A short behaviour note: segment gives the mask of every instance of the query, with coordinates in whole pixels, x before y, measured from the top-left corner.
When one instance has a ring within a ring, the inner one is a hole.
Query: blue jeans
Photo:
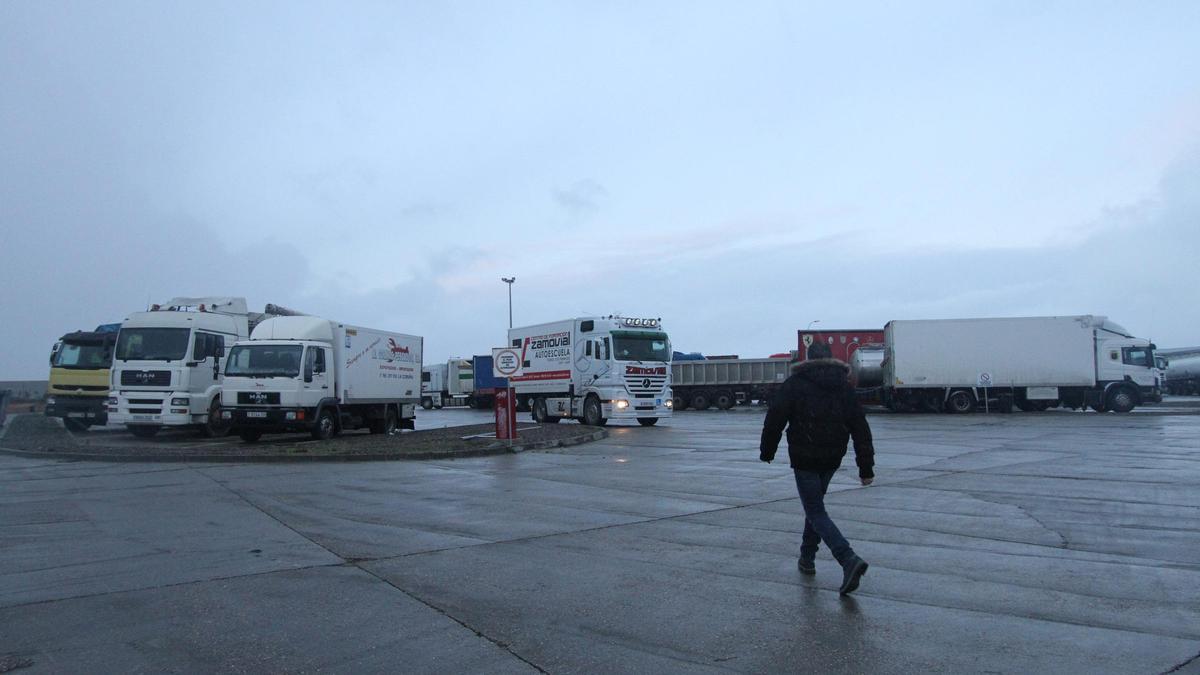
[[[813,471],[794,469],[795,478],[800,498],[806,515],[801,547],[801,559],[813,560],[819,547],[820,541],[824,541],[837,561],[843,565],[855,555],[848,542],[827,513],[824,504],[824,498],[831,480],[837,470]]]

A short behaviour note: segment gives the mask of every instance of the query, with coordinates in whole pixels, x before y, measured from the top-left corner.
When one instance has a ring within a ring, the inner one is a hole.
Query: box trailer
[[[507,388],[509,384],[507,378],[495,377],[493,370],[493,358],[491,354],[474,356],[472,360],[474,380],[473,398],[476,407],[487,408],[493,407],[496,393]]]
[[[850,363],[855,352],[862,347],[874,345],[882,345],[884,341],[884,330],[876,329],[841,329],[815,330],[811,329],[798,331],[798,361],[808,360],[808,348],[815,343],[823,343],[829,346],[834,358]]]
[[[290,316],[269,319],[256,326],[249,340],[236,342],[228,354],[222,391],[223,416],[244,441],[254,442],[267,432],[309,431],[315,439],[326,440],[340,431],[366,427],[373,433],[392,433],[401,428],[412,429],[420,396],[420,377],[423,342],[422,337],[345,324],[309,316]]]
[[[690,407],[696,410],[704,410],[714,405],[723,410],[754,400],[768,400],[776,390],[790,375],[791,358],[764,358],[760,359],[706,360],[686,359],[671,364],[674,410],[682,410]]]
[[[882,394],[884,403],[894,410],[922,410],[966,413],[993,401],[1002,410],[1010,410],[1013,405],[1030,412],[1058,405],[1125,412],[1158,396],[1152,345],[1099,315],[1046,317],[892,321],[885,326]]]
[[[472,359],[452,358],[446,362],[427,366],[422,370],[421,404],[424,409],[439,408],[450,406],[465,406],[476,407],[473,395],[474,387],[474,373]]]
[[[571,417],[589,425],[603,425],[609,420],[635,420],[644,426],[654,425],[659,419],[670,417],[673,406],[670,365],[671,355],[670,342],[658,319],[631,318],[610,315],[606,317],[583,317],[511,329],[508,333],[510,346],[521,351],[522,371],[509,379],[520,405],[530,407],[535,422],[548,423]]]

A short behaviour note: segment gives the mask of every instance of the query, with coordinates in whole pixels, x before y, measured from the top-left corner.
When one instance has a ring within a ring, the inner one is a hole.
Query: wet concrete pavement
[[[869,489],[858,486],[848,459],[828,498],[833,517],[871,567],[857,595],[838,598],[839,569],[823,548],[816,577],[800,577],[794,564],[803,522],[787,462],[757,462],[758,413],[688,413],[659,428],[615,427],[606,441],[549,452],[452,461],[309,465],[148,465],[33,460],[0,455],[0,652],[32,662],[32,671],[289,670],[449,672],[787,672],[812,669],[828,672],[1200,672],[1200,416],[1045,413],[984,416],[874,416],[879,478]],[[422,413],[423,425],[476,423],[489,413],[448,410]]]

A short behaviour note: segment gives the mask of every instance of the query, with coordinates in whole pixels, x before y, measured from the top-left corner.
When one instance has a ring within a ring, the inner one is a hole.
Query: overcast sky
[[[500,345],[508,320],[503,276],[513,275],[517,325],[592,313],[662,317],[677,350],[760,356],[795,348],[798,327],[881,327],[888,319],[1102,313],[1163,347],[1200,344],[1197,275],[1200,248],[1200,2],[1024,2],[828,3],[482,2],[478,3],[0,2],[0,379],[45,378],[50,344],[64,332],[112,321],[176,295],[242,295],[255,310],[272,301],[345,322],[424,335],[427,363]]]

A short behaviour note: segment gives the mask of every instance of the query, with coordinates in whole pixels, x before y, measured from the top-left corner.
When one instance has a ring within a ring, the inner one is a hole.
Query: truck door
[[[316,403],[320,398],[324,398],[329,387],[326,348],[317,346],[310,346],[306,353],[304,371],[304,390],[314,392],[315,396],[307,397],[311,403]]]
[[[192,363],[187,365],[196,368],[194,381],[199,383],[208,382],[217,382],[220,376],[220,358],[224,353],[224,338],[220,335],[196,331],[194,338]]]

